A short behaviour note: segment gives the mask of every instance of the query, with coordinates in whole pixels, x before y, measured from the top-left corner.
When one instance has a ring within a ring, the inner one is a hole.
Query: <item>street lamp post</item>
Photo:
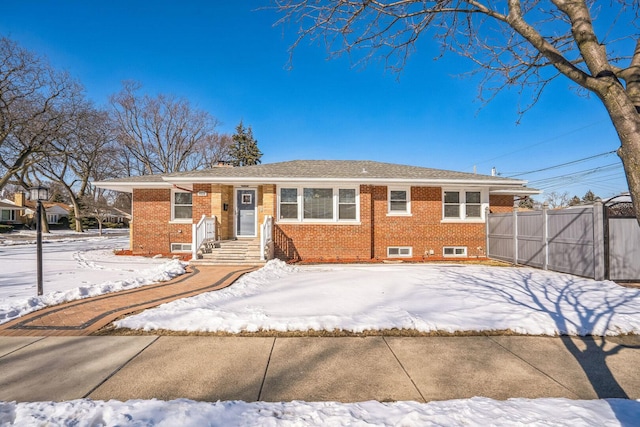
[[[30,188],[30,199],[36,201],[36,218],[37,246],[37,295],[39,296],[43,294],[43,279],[42,256],[42,201],[48,200],[49,195],[48,192],[48,188],[38,185],[38,186]]]

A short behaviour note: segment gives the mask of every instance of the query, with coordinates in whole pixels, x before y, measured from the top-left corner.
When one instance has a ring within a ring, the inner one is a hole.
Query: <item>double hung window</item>
[[[177,192],[173,192],[172,203],[172,220],[181,221],[186,221],[192,219],[192,193],[188,192],[179,192],[175,191]]]
[[[338,206],[338,220],[355,220],[357,212],[356,199],[356,189],[339,189]]]
[[[389,188],[388,193],[388,215],[407,215],[411,213],[410,204],[410,189],[404,188]]]
[[[298,219],[298,192],[297,188],[280,188],[280,219],[294,219],[294,220]]]
[[[482,211],[483,207],[482,202],[482,193],[479,191],[444,191],[443,198],[443,219],[477,220],[483,218]]]

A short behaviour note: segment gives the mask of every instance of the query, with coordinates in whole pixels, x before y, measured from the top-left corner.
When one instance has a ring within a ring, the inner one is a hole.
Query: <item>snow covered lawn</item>
[[[230,288],[169,303],[117,322],[118,327],[149,330],[160,329],[190,331],[223,331],[234,333],[245,331],[273,330],[277,331],[342,330],[355,332],[396,328],[423,331],[475,331],[508,330],[524,334],[538,334],[609,335],[640,332],[640,290],[621,287],[610,281],[596,281],[569,275],[527,268],[426,264],[289,266],[280,261],[272,261],[263,268],[243,277]]]
[[[44,295],[37,297],[36,272],[36,256],[35,235],[32,231],[18,234],[1,235],[0,244],[0,324],[47,306],[63,302],[141,286],[168,280],[185,272],[185,265],[181,261],[125,256],[117,256],[113,254],[114,249],[129,248],[129,236],[121,234],[100,236],[88,234],[79,235],[72,232],[53,231],[50,235],[46,235],[43,244],[43,285]]]
[[[514,399],[500,401],[484,398],[473,398],[427,403],[405,402],[383,403],[373,401],[347,404],[332,402],[304,402],[300,401],[275,403],[231,401],[211,403],[186,400],[162,401],[155,400],[107,401],[76,400],[66,402],[0,403],[0,425],[12,424],[17,425],[130,426],[319,426],[479,426],[547,425],[579,427],[584,426],[628,426],[637,425],[640,408],[640,401],[616,399],[585,401],[561,399]]]

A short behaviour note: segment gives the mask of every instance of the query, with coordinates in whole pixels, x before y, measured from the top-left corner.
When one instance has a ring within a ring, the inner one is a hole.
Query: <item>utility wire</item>
[[[551,185],[556,184],[561,182],[566,183],[567,179],[574,181],[579,178],[596,173],[614,170],[620,167],[620,164],[616,163],[606,165],[594,168],[563,175],[531,181],[528,183],[535,186],[540,186]]]
[[[528,149],[534,147],[550,142],[557,140],[569,135],[608,121],[610,119],[602,119],[604,120],[597,121],[581,127],[542,141],[537,143],[532,144],[510,152],[476,163],[474,166],[481,164],[487,163],[491,161],[505,157]]]
[[[607,152],[572,161],[552,166],[544,168],[526,172],[509,173],[505,173],[501,174],[511,178],[540,172],[554,169],[559,168],[570,165],[579,163],[600,157],[607,156],[617,152],[617,150],[613,150]]]

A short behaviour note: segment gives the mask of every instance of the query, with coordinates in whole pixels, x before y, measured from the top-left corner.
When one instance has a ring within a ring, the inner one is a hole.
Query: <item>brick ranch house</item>
[[[513,210],[514,197],[539,193],[525,186],[526,181],[500,177],[368,161],[298,161],[239,167],[216,167],[202,171],[125,178],[93,183],[98,187],[132,193],[131,252],[143,255],[192,252],[195,259],[204,239],[217,242],[209,248],[217,248],[226,241],[260,241],[259,256],[264,254],[265,245],[270,245],[270,255],[287,261],[364,261],[393,259],[426,260],[486,258],[485,212],[504,212]],[[202,223],[208,220],[212,225],[206,238],[200,238]]]

